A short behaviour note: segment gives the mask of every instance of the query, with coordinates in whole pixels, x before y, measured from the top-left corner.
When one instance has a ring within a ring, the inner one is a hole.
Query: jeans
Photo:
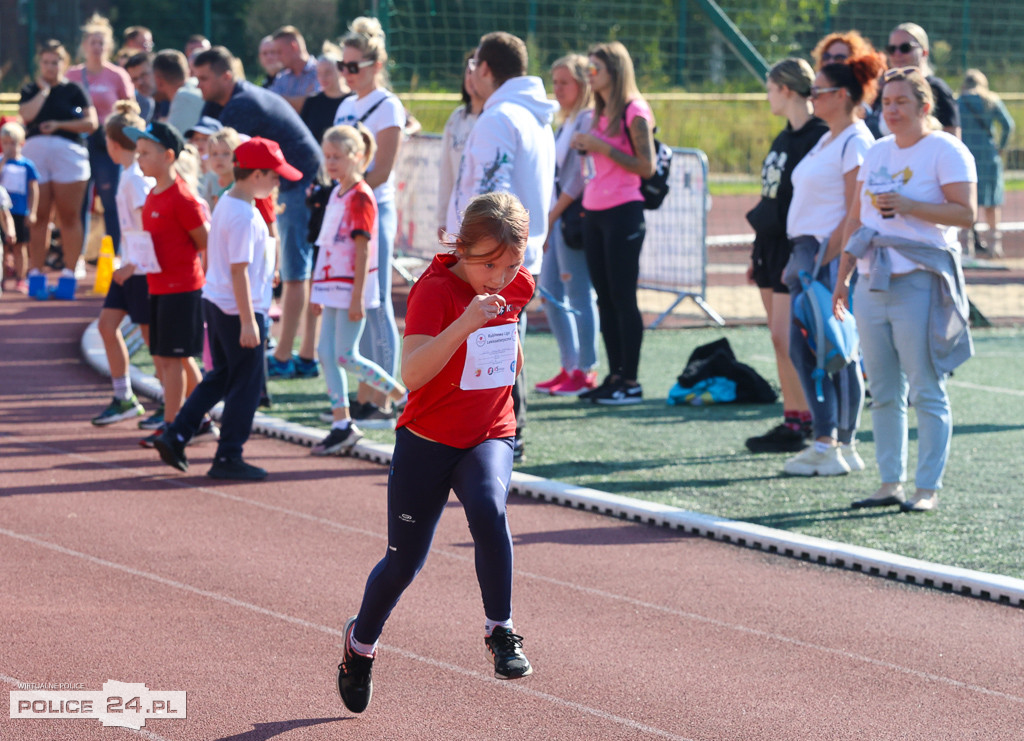
[[[285,208],[278,218],[278,223],[281,242],[281,259],[280,272],[282,281],[303,281],[309,279],[312,273],[312,245],[306,241],[310,214],[305,195],[309,182],[305,180],[279,190],[278,202]]]
[[[542,290],[543,307],[550,329],[558,344],[562,368],[569,370],[581,369],[588,371],[596,367],[598,347],[597,336],[598,323],[596,295],[592,285],[584,251],[572,249],[566,246],[561,234],[560,222],[556,222],[548,234],[548,249],[544,256],[538,287]],[[565,304],[580,313],[576,315],[555,305],[555,301]]]
[[[332,409],[349,407],[346,371],[351,372],[362,382],[385,394],[389,394],[397,388],[398,382],[376,364],[362,356],[357,349],[365,324],[365,318],[357,322],[349,320],[346,309],[324,307],[322,316],[319,343],[317,348]]]
[[[404,428],[398,428],[388,484],[388,545],[384,557],[373,569],[367,581],[354,632],[354,639],[372,645],[379,638],[385,623],[404,591],[423,567],[438,524],[452,490],[463,505],[474,544],[476,573],[481,590],[485,616],[500,623],[511,618],[513,549],[506,508],[512,469],[512,438],[489,439],[469,449],[459,449],[421,438]]]
[[[627,380],[637,380],[643,333],[643,320],[637,301],[637,288],[639,273],[639,260],[646,229],[642,202],[630,202],[609,209],[598,211],[587,210],[584,220],[584,250],[592,284],[596,292],[601,332],[604,340],[609,363],[609,373]]]
[[[366,323],[366,330],[361,341],[360,350],[363,355],[373,361],[392,377],[396,376],[398,368],[398,358],[399,336],[392,300],[392,265],[394,246],[397,230],[397,211],[394,201],[378,202],[378,267],[377,276],[379,281],[381,305],[377,308],[367,310]]]
[[[254,416],[259,404],[264,378],[264,344],[266,340],[266,324],[262,314],[256,314],[255,319],[261,335],[259,344],[254,348],[242,348],[239,343],[241,323],[239,316],[226,314],[210,301],[202,300],[203,315],[207,325],[213,366],[187,399],[168,429],[188,440],[194,435],[206,413],[222,400],[224,404],[220,427],[220,437],[216,455],[218,459],[241,459],[244,444],[250,435]]]
[[[836,439],[843,445],[852,441],[860,422],[860,415],[864,400],[864,385],[859,362],[851,362],[834,374],[825,377],[822,384],[823,401],[817,401],[815,383],[811,375],[817,367],[816,355],[794,320],[790,326],[789,355],[795,367],[811,413],[815,438],[828,437]],[[836,272],[839,262],[838,258],[820,268],[818,280],[831,289],[834,288]],[[790,291],[794,300],[800,291]]]
[[[907,407],[908,396],[916,412],[918,427],[918,452],[915,486],[924,489],[940,489],[949,453],[952,433],[952,415],[944,378],[936,373],[930,356],[928,327],[930,299],[938,279],[928,271],[919,270],[903,275],[893,276],[888,291],[870,291],[868,280],[860,280],[856,288],[854,303],[864,362],[872,397],[871,407],[877,460],[882,482],[892,483],[905,481],[908,455],[908,430]]]

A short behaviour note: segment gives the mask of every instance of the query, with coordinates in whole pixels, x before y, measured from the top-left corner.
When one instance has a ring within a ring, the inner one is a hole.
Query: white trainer
[[[802,452],[786,461],[783,468],[784,472],[791,475],[806,476],[834,476],[848,474],[851,469],[844,459],[838,446],[832,446],[823,452],[818,451],[813,443]]]
[[[842,457],[847,464],[851,472],[865,470],[865,463],[856,451],[856,443],[852,441],[850,443],[841,445],[839,447]]]

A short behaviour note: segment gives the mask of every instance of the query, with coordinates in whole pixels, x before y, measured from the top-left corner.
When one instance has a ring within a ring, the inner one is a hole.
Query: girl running
[[[330,400],[333,420],[330,433],[312,449],[312,455],[330,455],[351,448],[363,435],[350,419],[347,380],[343,368],[392,401],[400,401],[405,395],[405,388],[377,364],[359,354],[359,342],[366,324],[366,311],[380,306],[381,296],[376,275],[378,268],[378,212],[373,192],[362,176],[375,153],[375,140],[367,128],[359,123],[354,126],[336,126],[327,130],[323,137],[324,165],[328,177],[337,182],[328,200],[316,244],[319,248],[312,280],[311,305],[314,314],[322,314],[321,335],[318,349]]]
[[[533,670],[522,649],[522,637],[513,632],[511,605],[512,542],[505,509],[512,470],[515,425],[511,389],[524,360],[517,332],[518,316],[534,293],[534,281],[523,265],[530,219],[522,204],[509,193],[488,193],[470,200],[451,253],[439,254],[409,293],[401,373],[411,395],[399,420],[388,486],[388,548],[369,576],[359,613],[346,622],[343,658],[338,673],[338,690],[348,710],[358,713],[366,709],[372,694],[371,672],[379,637],[390,613],[425,562],[440,516],[453,489],[464,507],[474,541],[476,568],[485,614],[485,644],[491,654],[496,678],[511,679],[530,675]]]

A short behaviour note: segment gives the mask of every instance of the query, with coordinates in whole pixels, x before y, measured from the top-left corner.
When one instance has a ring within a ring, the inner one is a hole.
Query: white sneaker
[[[865,464],[863,460],[856,451],[856,442],[851,442],[839,446],[842,458],[847,464],[851,472],[856,471],[861,471],[865,470]]]
[[[78,280],[84,280],[87,276],[87,270],[85,256],[79,256],[72,275]]]
[[[784,472],[791,475],[808,476],[831,476],[844,475],[850,472],[850,467],[844,459],[838,446],[830,446],[826,452],[819,452],[813,444],[802,452],[786,461],[783,468]]]

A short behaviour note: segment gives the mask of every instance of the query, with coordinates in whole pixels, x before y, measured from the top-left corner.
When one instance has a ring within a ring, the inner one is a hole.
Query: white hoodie
[[[467,140],[452,197],[449,203],[446,223],[450,231],[459,226],[468,203],[476,195],[499,191],[509,192],[518,197],[530,214],[530,230],[524,265],[533,274],[539,274],[547,230],[547,215],[555,180],[555,140],[550,124],[559,105],[547,99],[542,79],[534,76],[521,76],[507,80],[487,100],[482,111]]]

